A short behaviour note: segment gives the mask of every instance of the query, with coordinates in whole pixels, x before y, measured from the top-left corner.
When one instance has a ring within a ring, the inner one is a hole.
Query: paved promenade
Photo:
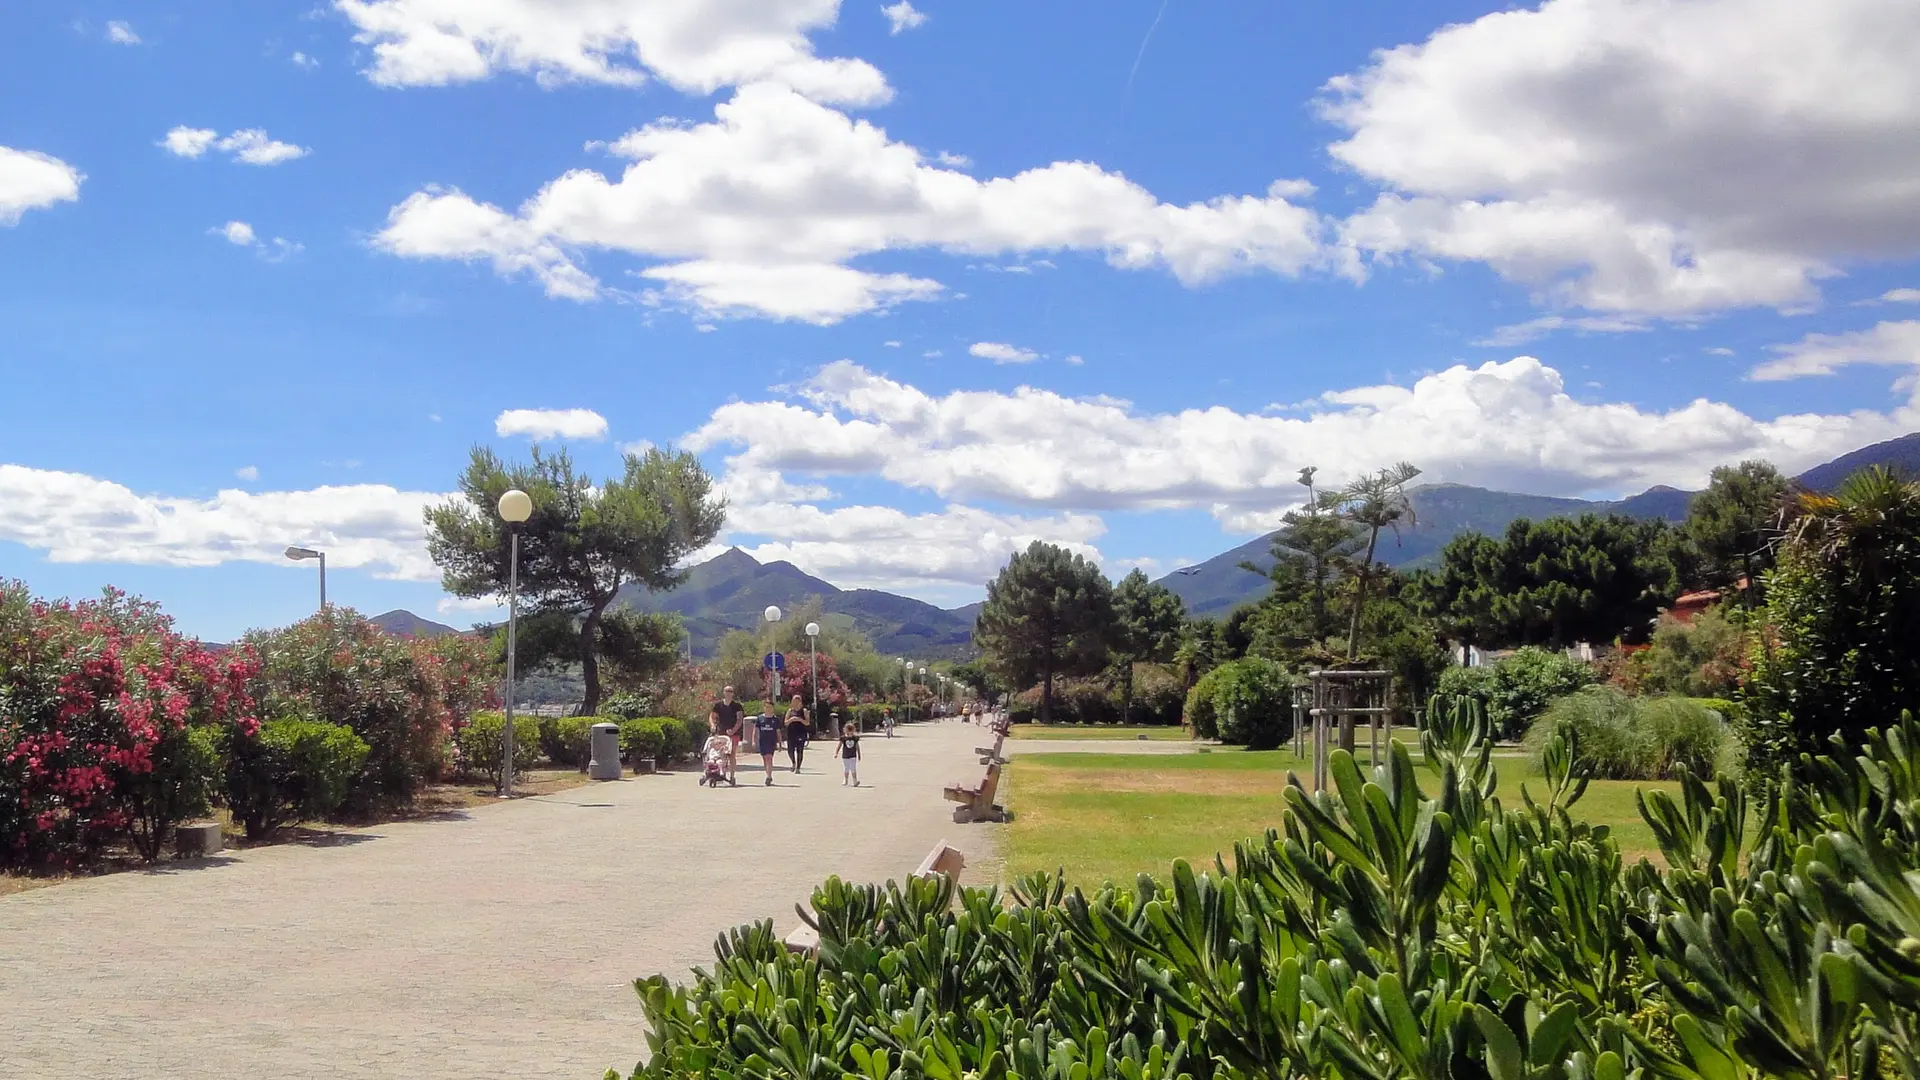
[[[781,934],[799,923],[792,908],[829,874],[860,881],[903,878],[942,837],[967,855],[969,884],[994,879],[998,826],[952,824],[940,786],[980,772],[970,748],[984,741],[981,728],[947,722],[906,726],[895,740],[867,736],[862,788],[843,788],[828,745],[811,754],[801,776],[780,772],[769,790],[743,759],[738,789],[701,789],[692,772],[598,784],[474,811],[462,819],[386,825],[350,833],[330,847],[286,845],[233,853],[200,863],[84,880],[0,898],[0,1074],[11,1080],[221,1080],[558,1078],[597,1080],[607,1066],[629,1071],[643,1050],[643,1017],[630,980],[661,971],[678,977],[712,960],[711,941],[722,928],[770,916]]]

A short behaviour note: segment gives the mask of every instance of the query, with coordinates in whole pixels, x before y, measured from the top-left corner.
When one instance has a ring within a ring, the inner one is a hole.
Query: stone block
[[[176,849],[180,855],[190,857],[211,855],[224,849],[222,826],[216,822],[184,824],[176,827],[175,834]]]

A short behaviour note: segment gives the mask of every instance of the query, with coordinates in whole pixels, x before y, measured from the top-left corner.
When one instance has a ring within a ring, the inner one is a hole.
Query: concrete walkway
[[[743,758],[738,789],[701,789],[691,772],[592,785],[474,811],[461,819],[393,824],[345,834],[330,846],[283,845],[0,896],[0,1073],[11,1080],[297,1078],[560,1078],[596,1080],[608,1066],[630,1071],[643,1051],[643,1018],[631,981],[661,971],[677,978],[712,960],[712,940],[725,927],[771,916],[781,934],[799,923],[792,907],[830,874],[857,881],[901,879],[944,837],[967,856],[969,883],[994,880],[999,826],[953,824],[939,787],[982,771],[971,753],[981,729],[951,722],[904,726],[895,740],[867,736],[860,789],[843,788],[829,746],[818,747],[800,776],[780,771],[768,790]]]

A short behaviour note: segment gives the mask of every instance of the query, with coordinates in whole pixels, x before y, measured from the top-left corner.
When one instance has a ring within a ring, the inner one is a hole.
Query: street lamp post
[[[918,669],[918,673],[920,677],[922,686],[926,686],[928,681],[927,679],[928,669],[923,666]]]
[[[517,568],[520,531],[518,527],[530,518],[533,506],[529,495],[517,489],[510,489],[502,495],[497,504],[499,515],[508,526],[510,538],[509,611],[508,646],[503,734],[503,770],[499,795],[503,798],[511,798],[514,778],[514,687],[517,657]]]
[[[904,657],[900,659],[903,666],[903,706],[907,720],[911,723],[911,680],[913,668],[912,663],[909,659]]]
[[[767,712],[771,713],[778,694],[778,672],[773,665],[772,657],[777,651],[774,626],[782,617],[781,609],[773,604],[764,609],[763,616],[768,626],[769,634],[769,643],[767,668],[768,690],[765,700]]]
[[[327,606],[326,593],[326,557],[324,552],[311,548],[291,546],[285,550],[286,557],[293,561],[319,560],[320,611],[325,612]]]
[[[820,625],[810,621],[804,628],[809,640],[809,651],[810,659],[809,670],[811,686],[812,708],[812,725],[817,731],[820,726],[820,714],[818,692],[817,663],[817,636],[820,632]]]

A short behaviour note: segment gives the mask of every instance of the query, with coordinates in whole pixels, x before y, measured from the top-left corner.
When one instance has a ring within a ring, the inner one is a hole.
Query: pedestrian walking
[[[882,723],[882,728],[885,735],[889,739],[894,736],[895,720],[890,710],[886,710],[883,714]]]
[[[800,695],[795,694],[786,715],[786,743],[793,773],[798,774],[801,770],[804,754],[811,732],[811,727]]]
[[[711,730],[728,737],[731,750],[728,763],[728,782],[737,787],[737,755],[744,722],[744,705],[734,699],[735,691],[734,686],[725,686],[722,692],[721,700],[715,703],[710,712],[709,721]]]
[[[758,751],[762,760],[766,786],[773,786],[773,758],[778,749],[780,738],[781,719],[774,714],[773,702],[764,704],[761,712],[753,719]]]
[[[838,744],[839,752],[843,766],[843,786],[850,782],[855,787],[861,786],[858,774],[858,763],[861,755],[859,746],[860,738],[852,723],[847,723],[843,728]]]

